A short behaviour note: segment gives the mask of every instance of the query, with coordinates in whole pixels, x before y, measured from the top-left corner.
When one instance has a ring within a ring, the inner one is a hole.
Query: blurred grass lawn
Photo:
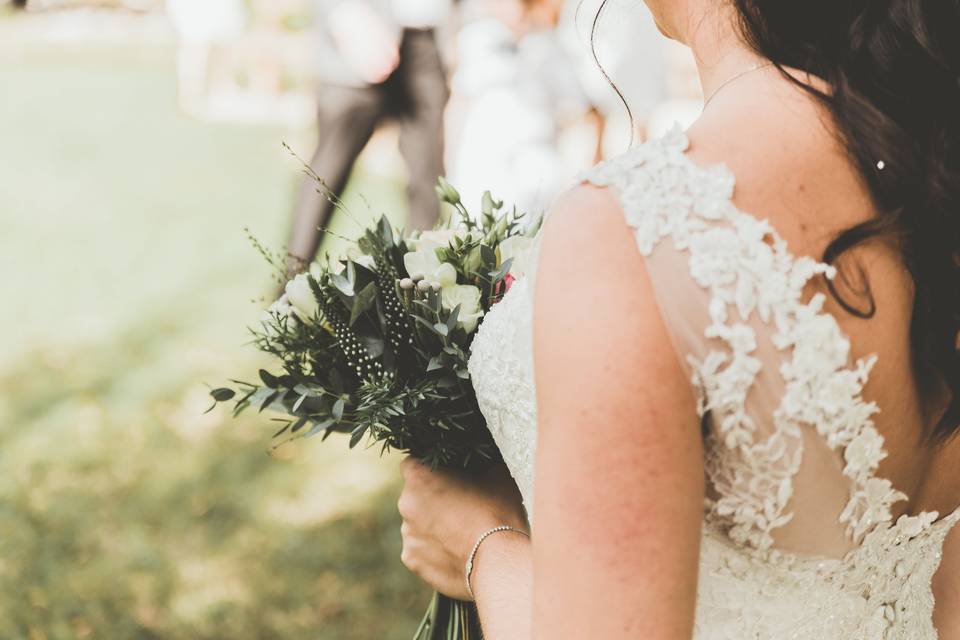
[[[409,638],[429,595],[399,564],[396,459],[380,460],[375,452],[347,453],[344,440],[310,441],[267,455],[272,424],[262,415],[233,422],[220,410],[204,416],[207,387],[262,365],[246,341],[245,326],[255,321],[272,288],[267,267],[245,239],[245,226],[269,246],[281,247],[299,167],[281,148],[282,140],[309,156],[312,132],[200,123],[177,113],[172,50],[55,51],[47,48],[0,60],[0,481],[0,639],[134,638],[335,640]],[[377,205],[398,209],[403,198],[400,181],[367,175],[353,182]],[[349,234],[345,220],[334,226]]]

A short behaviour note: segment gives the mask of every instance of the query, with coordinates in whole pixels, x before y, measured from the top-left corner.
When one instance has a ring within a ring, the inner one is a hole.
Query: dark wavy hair
[[[960,220],[960,0],[730,0],[736,9],[743,38],[758,54],[774,63],[786,77],[814,96],[832,117],[838,135],[872,197],[877,213],[869,220],[839,233],[826,248],[822,261],[835,264],[841,256],[873,239],[895,241],[916,286],[911,326],[913,364],[923,395],[932,399],[947,385],[951,401],[928,435],[935,442],[943,442],[960,432]],[[866,319],[875,316],[876,305],[862,268],[854,280],[843,267],[841,280],[852,287],[854,302],[839,293],[834,282],[829,282],[830,291],[847,312]],[[794,79],[785,69],[796,68],[824,80],[829,88],[825,93]],[[594,18],[591,40],[604,7],[605,1]]]

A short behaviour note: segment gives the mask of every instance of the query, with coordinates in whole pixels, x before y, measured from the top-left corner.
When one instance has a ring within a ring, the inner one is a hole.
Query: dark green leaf
[[[234,390],[227,388],[218,388],[212,390],[210,394],[216,402],[221,402],[226,401],[232,399],[236,394]]]
[[[301,417],[292,425],[291,429],[291,433],[295,433],[301,429],[305,425],[309,419],[308,417]]]
[[[479,245],[480,253],[483,263],[491,266],[496,265],[497,260],[495,252],[492,248],[485,244]]]
[[[263,383],[267,388],[276,389],[279,385],[279,381],[276,376],[263,369],[262,368],[259,372],[259,376]]]
[[[261,404],[259,410],[261,412],[265,410],[268,407],[281,395],[281,391],[275,391],[268,395]]]
[[[271,437],[276,438],[278,437],[287,431],[287,429],[294,423],[291,421],[285,421],[285,425]]]
[[[433,333],[437,333],[437,331],[434,324],[423,318],[419,316],[414,316],[414,319]]]
[[[350,439],[349,444],[349,448],[354,448],[360,442],[367,430],[367,425],[362,425],[353,430]]]
[[[383,353],[385,347],[383,339],[378,336],[361,336],[360,339],[364,345],[368,354],[369,355],[374,358],[380,357]]]

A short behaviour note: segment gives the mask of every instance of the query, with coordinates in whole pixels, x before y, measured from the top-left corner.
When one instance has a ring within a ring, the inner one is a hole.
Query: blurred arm
[[[390,21],[382,9],[378,11],[375,6],[362,0],[322,0],[320,12],[321,26],[328,32],[333,43],[351,69],[367,82],[375,84],[385,81],[399,64],[399,31]]]

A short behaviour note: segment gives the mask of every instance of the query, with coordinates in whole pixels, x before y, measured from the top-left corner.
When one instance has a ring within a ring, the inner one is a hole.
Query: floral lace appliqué
[[[669,237],[677,249],[688,252],[690,277],[709,293],[709,318],[704,338],[723,344],[700,360],[688,357],[700,398],[700,414],[711,413],[712,425],[706,469],[719,498],[708,502],[711,515],[726,524],[731,539],[762,551],[773,546],[772,532],[793,519],[787,508],[793,493],[792,480],[800,468],[803,453],[801,428],[813,424],[831,448],[842,450],[846,464],[843,474],[851,480],[850,500],[840,517],[852,539],[859,540],[875,526],[891,521],[890,505],[907,497],[873,474],[884,455],[882,438],[870,420],[878,407],[862,400],[861,393],[875,359],[860,360],[849,369],[850,345],[834,318],[822,310],[825,299],[820,293],[804,303],[804,287],[815,276],[835,277],[835,269],[812,259],[794,257],[769,223],[739,211],[732,202],[735,180],[725,166],[702,168],[685,156],[690,142],[678,128],[663,139],[641,147],[596,168],[583,177],[592,184],[615,187],[641,253],[649,256],[660,241]],[[754,354],[757,348],[755,330],[745,321],[753,314],[774,327],[773,342],[786,355],[780,371],[787,387],[773,419],[773,433],[761,439],[747,408],[747,397],[762,366]]]

